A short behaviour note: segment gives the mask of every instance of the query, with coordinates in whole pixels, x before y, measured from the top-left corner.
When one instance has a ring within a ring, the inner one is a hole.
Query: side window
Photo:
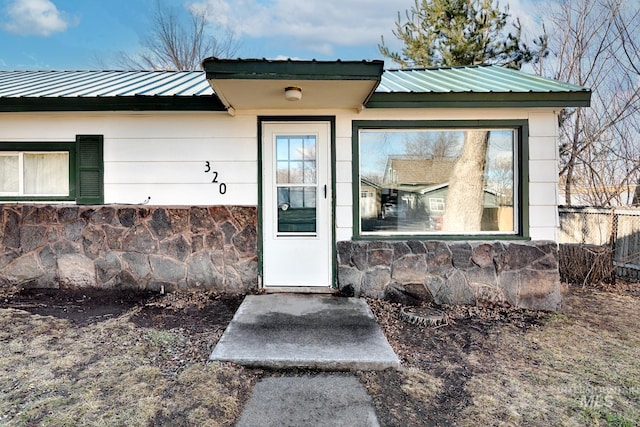
[[[74,201],[80,204],[103,204],[103,193],[102,136],[94,135],[78,135],[75,142],[0,142],[0,201]]]

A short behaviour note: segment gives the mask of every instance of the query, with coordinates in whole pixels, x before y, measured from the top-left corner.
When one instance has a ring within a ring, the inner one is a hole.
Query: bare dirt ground
[[[563,313],[539,313],[498,306],[466,307],[444,307],[450,323],[436,327],[419,327],[399,320],[400,305],[378,300],[367,300],[389,341],[403,361],[400,371],[364,372],[355,373],[372,396],[381,426],[512,426],[587,425],[640,426],[640,285],[622,285],[608,289],[571,287]],[[84,291],[33,290],[0,294],[0,426],[73,425],[135,426],[157,425],[178,426],[226,426],[234,424],[259,377],[281,373],[247,369],[235,365],[208,362],[208,356],[243,298],[203,293],[178,293],[165,296],[145,294]]]

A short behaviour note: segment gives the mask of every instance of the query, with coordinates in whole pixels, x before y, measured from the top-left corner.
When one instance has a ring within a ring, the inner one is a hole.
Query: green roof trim
[[[202,64],[205,71],[207,79],[231,79],[272,80],[359,80],[380,81],[384,68],[384,62],[380,60],[366,61],[317,61],[250,59],[221,59],[212,57],[204,60]]]
[[[227,111],[217,96],[213,95],[201,95],[188,97],[180,96],[129,96],[99,97],[30,97],[0,98],[0,112],[57,112],[80,111]]]
[[[591,92],[565,93],[517,93],[513,92],[501,93],[497,92],[483,93],[466,92],[462,93],[385,93],[375,92],[366,105],[367,108],[503,108],[526,107],[590,107]]]

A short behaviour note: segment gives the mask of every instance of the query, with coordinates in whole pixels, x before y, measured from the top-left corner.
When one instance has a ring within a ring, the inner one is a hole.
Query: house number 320
[[[207,174],[212,174],[213,178],[211,182],[215,184],[218,184],[218,187],[220,194],[225,194],[227,190],[227,188],[226,183],[218,181],[218,171],[212,170],[212,166],[210,162],[211,161],[206,161],[205,164],[205,168],[204,172]]]

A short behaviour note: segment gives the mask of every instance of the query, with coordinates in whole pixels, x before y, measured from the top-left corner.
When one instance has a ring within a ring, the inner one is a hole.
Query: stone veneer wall
[[[257,209],[253,207],[174,207],[126,206],[18,205],[0,205],[0,285],[14,285],[24,287],[80,287],[85,286],[172,291],[179,288],[204,288],[230,292],[244,292],[257,286]]]
[[[338,241],[338,282],[341,289],[353,290],[354,294],[376,297],[390,297],[394,294],[422,298],[432,298],[438,304],[475,304],[480,301],[505,302],[518,307],[542,310],[558,310],[562,304],[562,297],[558,266],[558,248],[555,242],[547,241],[515,242],[394,241]]]

